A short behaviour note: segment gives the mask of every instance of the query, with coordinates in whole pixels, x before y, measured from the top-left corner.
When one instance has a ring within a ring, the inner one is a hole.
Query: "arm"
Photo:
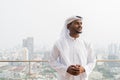
[[[74,65],[67,66],[62,63],[63,62],[58,59],[62,56],[60,56],[60,52],[58,48],[57,48],[55,44],[51,52],[50,61],[49,62],[52,68],[54,69],[61,75],[68,78],[69,77],[73,75],[75,76],[79,75],[79,68],[75,68],[77,67]]]
[[[89,75],[92,71],[95,66],[96,62],[96,58],[94,53],[93,50],[92,46],[90,45],[86,46],[87,48],[87,54],[88,52],[87,60],[87,64],[84,66],[83,67],[85,70],[85,75],[86,77],[89,76]]]
[[[54,45],[52,51],[51,50],[50,61],[49,62],[52,68],[56,70],[60,75],[65,76],[66,75],[67,67],[68,66],[66,66],[60,62],[59,57],[60,59],[60,52],[56,46],[57,45]]]

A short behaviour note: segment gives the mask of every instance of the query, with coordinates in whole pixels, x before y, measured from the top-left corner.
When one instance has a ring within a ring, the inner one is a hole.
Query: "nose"
[[[82,29],[82,26],[80,24],[79,28]]]

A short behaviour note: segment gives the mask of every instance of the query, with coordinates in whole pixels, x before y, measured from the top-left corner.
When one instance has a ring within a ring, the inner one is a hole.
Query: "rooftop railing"
[[[47,60],[2,60],[1,59],[0,64],[5,63],[6,63],[8,64],[0,65],[0,80],[58,80],[56,79],[57,75],[56,71],[53,70],[49,65]],[[120,70],[119,72],[120,68],[120,60],[97,60],[97,63],[95,68],[91,74],[89,78],[89,80],[118,80],[118,79],[120,80],[120,75],[119,77]],[[6,76],[6,75],[10,75],[11,76]]]

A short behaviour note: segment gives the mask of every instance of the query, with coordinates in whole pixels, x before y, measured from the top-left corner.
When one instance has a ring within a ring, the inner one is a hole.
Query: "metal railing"
[[[46,60],[0,60],[0,62],[29,62],[29,73],[31,73],[30,68],[31,70],[31,62],[49,62]],[[120,62],[120,60],[97,60],[97,62]]]
[[[28,72],[30,76],[31,73],[31,63],[34,62],[39,62],[48,63],[48,61],[46,60],[0,60],[0,63],[5,62],[28,62],[29,71]],[[120,60],[97,60],[97,63],[102,62],[106,62],[104,63],[111,62],[120,62]]]

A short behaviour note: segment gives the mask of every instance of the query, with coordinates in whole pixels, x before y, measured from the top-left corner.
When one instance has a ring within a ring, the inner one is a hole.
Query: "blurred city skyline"
[[[106,45],[109,43],[120,43],[120,38],[119,34],[120,34],[119,30],[120,25],[119,21],[120,17],[120,9],[119,11],[120,4],[119,6],[120,2],[119,0],[98,0],[100,1],[92,0],[58,0],[60,1],[52,0],[53,1],[46,0],[42,1],[38,0],[1,0],[0,3],[0,49],[12,48],[16,46],[17,45],[22,45],[22,40],[28,37],[33,37],[36,46],[45,45],[52,45],[58,37],[64,25],[64,22],[66,18],[74,15],[78,15],[83,17],[83,32],[82,37],[91,42],[95,44],[102,45]]]

